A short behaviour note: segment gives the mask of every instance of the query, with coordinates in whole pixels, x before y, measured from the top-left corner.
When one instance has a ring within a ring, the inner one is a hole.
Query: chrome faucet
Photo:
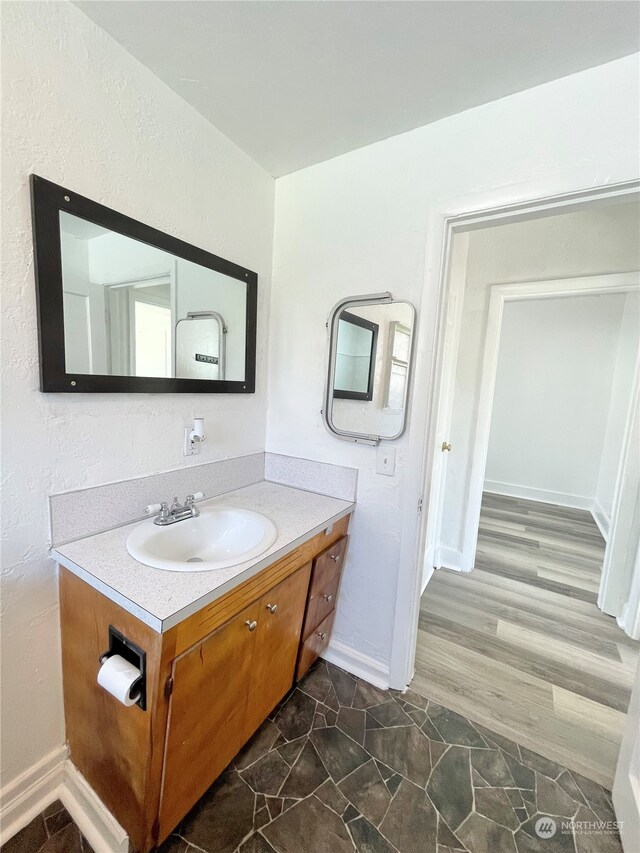
[[[161,526],[167,526],[186,519],[199,517],[200,513],[195,501],[204,498],[203,492],[197,492],[186,497],[184,504],[180,504],[177,497],[174,497],[170,508],[167,502],[163,502],[160,504],[149,505],[146,510],[149,514],[158,512],[157,516],[154,520],[154,524]]]

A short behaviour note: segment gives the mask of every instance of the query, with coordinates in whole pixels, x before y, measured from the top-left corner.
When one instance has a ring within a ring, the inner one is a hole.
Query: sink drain
[[[190,558],[185,562],[192,563],[196,563],[203,562],[203,559],[199,557],[195,556]]]

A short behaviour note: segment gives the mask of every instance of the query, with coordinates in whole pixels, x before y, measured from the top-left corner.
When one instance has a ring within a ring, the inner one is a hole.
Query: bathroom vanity
[[[67,737],[71,760],[127,832],[136,851],[145,851],[162,842],[214,781],[298,679],[302,677],[329,642],[346,549],[349,520],[354,504],[269,483],[260,483],[209,502],[258,508],[273,518],[279,531],[276,541],[263,558],[219,572],[173,573],[143,566],[128,555],[124,543],[132,525],[60,546],[53,552],[60,565],[60,597],[64,696]],[[144,652],[145,708],[124,706],[96,682],[102,656],[110,644],[110,629]]]

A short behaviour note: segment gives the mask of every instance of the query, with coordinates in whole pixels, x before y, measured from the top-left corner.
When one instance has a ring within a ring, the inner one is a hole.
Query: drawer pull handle
[[[323,598],[328,602],[331,602],[333,598],[334,597],[330,594],[323,594]]]
[[[326,638],[326,632],[318,632],[318,634],[317,634],[320,639],[323,640]]]
[[[330,559],[336,563],[339,561],[340,557],[340,555],[330,555]]]
[[[250,632],[254,631],[257,627],[257,621],[253,620],[247,620],[246,619],[245,624],[248,628]]]
[[[272,614],[273,614],[277,613],[278,609],[278,605],[277,603],[275,604],[267,604],[266,607],[270,612]]]

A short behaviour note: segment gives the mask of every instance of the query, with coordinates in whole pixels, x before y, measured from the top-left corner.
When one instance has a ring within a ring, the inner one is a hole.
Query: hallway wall
[[[626,298],[625,293],[507,302],[504,310],[485,478],[485,490],[591,510],[596,495],[606,436]],[[630,399],[630,388],[626,388],[627,407]]]

